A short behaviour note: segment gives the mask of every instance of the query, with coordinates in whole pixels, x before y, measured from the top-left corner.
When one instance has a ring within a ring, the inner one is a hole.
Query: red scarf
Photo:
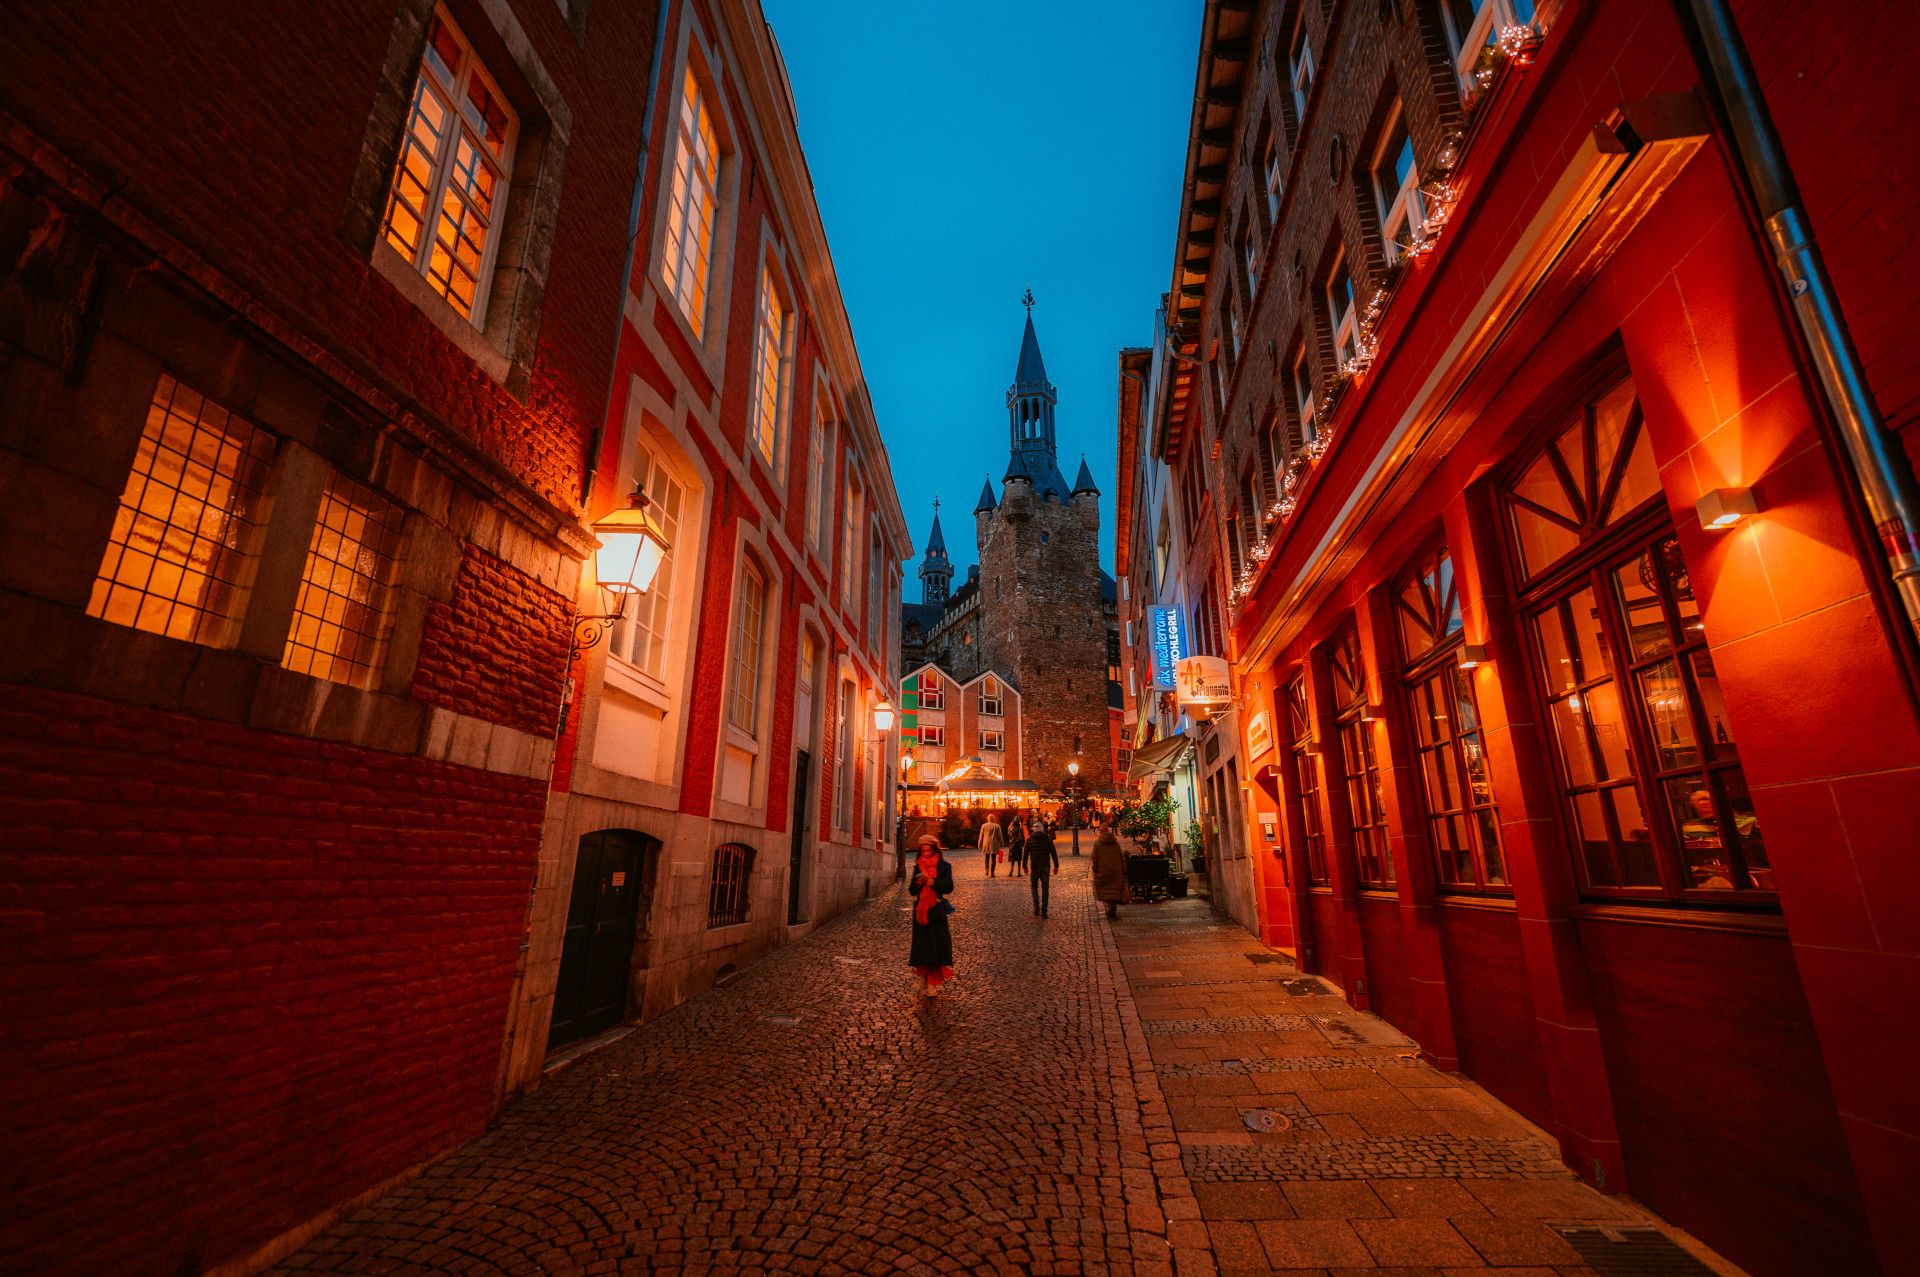
[[[917,924],[926,925],[930,920],[930,910],[938,901],[935,886],[940,859],[938,848],[923,847],[918,854],[917,869],[921,879],[922,885],[916,899],[915,916]]]

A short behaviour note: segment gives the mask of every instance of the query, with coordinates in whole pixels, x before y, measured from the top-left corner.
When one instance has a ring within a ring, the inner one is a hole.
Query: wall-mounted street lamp
[[[1710,531],[1724,530],[1732,527],[1748,517],[1759,513],[1758,495],[1750,488],[1722,488],[1709,491],[1696,504],[1696,512],[1703,528]]]
[[[877,735],[884,736],[891,732],[896,720],[896,710],[887,699],[882,699],[874,705],[872,712],[873,725]]]
[[[594,568],[606,613],[576,617],[570,660],[601,642],[611,624],[624,617],[629,599],[650,590],[667,551],[672,547],[648,511],[650,501],[641,485],[635,485],[626,508],[616,509],[589,526],[597,539]]]

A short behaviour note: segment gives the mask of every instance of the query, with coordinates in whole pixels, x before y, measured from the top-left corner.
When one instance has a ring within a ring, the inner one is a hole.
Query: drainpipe
[[[1750,192],[1757,204],[1798,325],[1810,349],[1824,394],[1841,434],[1848,459],[1911,630],[1920,633],[1920,491],[1906,457],[1880,415],[1846,324],[1748,55],[1725,0],[1684,0],[1676,6],[1706,63],[1708,85],[1729,127]]]
[[[610,366],[602,408],[594,424],[587,456],[580,498],[583,509],[589,508],[604,438],[606,420],[617,385],[618,370],[617,347],[624,330],[625,303],[637,254],[637,243],[644,189],[649,173],[650,145],[666,38],[669,0],[658,0],[654,33],[654,48],[647,84],[635,183],[630,204],[627,246],[624,265],[619,278],[615,318],[616,352]]]

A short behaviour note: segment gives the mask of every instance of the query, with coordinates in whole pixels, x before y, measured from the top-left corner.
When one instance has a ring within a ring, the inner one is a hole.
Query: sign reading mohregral
[[[1178,699],[1184,707],[1206,710],[1230,704],[1232,697],[1229,666],[1225,659],[1212,656],[1191,656],[1178,661],[1176,673]]]
[[[1187,654],[1185,626],[1180,609],[1166,606],[1153,606],[1148,609],[1153,673],[1153,689],[1163,691],[1173,691],[1176,687],[1176,667]]]

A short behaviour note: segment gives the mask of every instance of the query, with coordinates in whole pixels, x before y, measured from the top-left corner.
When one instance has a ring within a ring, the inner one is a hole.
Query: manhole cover
[[[1251,1133],[1268,1133],[1284,1131],[1291,1127],[1293,1120],[1286,1115],[1272,1110],[1243,1110],[1241,1114],[1243,1123]]]
[[[1601,1277],[1711,1277],[1713,1271],[1659,1230],[1644,1228],[1617,1228],[1588,1225],[1553,1225],[1554,1231],[1564,1238]]]
[[[797,1026],[800,1020],[797,1015],[789,1013],[769,1013],[761,1016],[764,1021],[774,1024],[788,1027]]]

